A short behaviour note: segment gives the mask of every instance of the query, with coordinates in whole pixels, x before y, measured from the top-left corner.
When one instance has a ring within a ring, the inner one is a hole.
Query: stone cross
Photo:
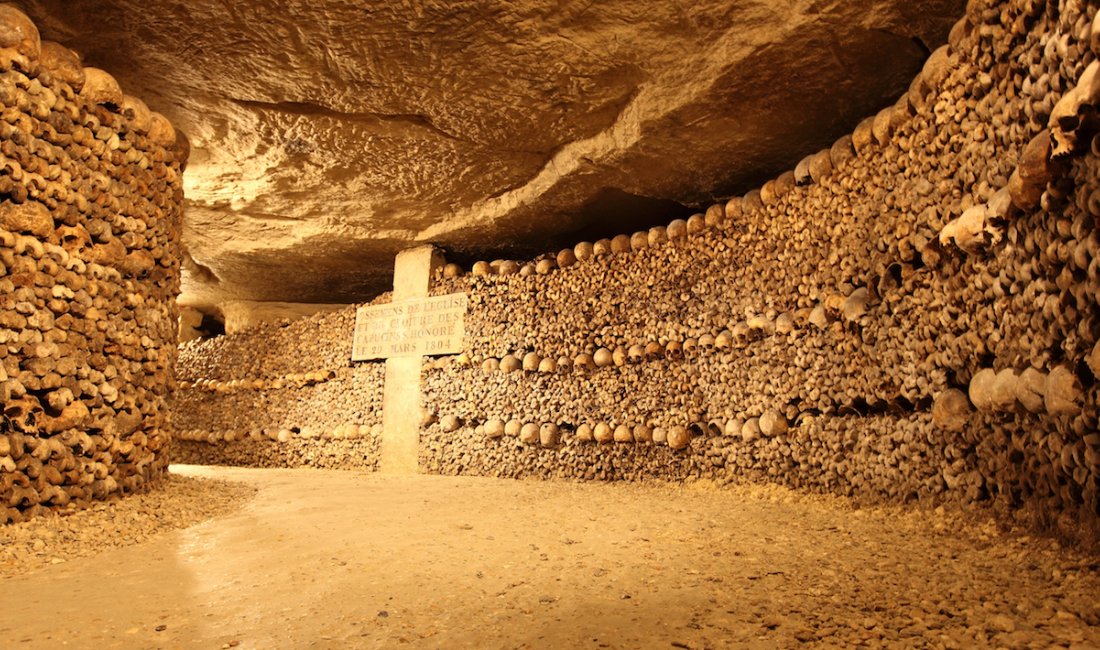
[[[461,352],[466,301],[465,293],[428,298],[432,273],[444,263],[441,253],[431,245],[400,252],[395,259],[394,288],[391,304],[362,307],[358,310],[352,360],[385,358],[386,370],[383,400],[383,428],[379,469],[385,473],[409,474],[418,472],[418,448],[421,419],[421,374],[424,355]]]

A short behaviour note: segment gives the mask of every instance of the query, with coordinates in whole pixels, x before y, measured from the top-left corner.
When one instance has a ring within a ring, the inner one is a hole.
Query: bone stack
[[[178,441],[173,453],[173,461],[200,464],[225,464],[258,467],[293,467],[306,466],[349,469],[374,469],[378,463],[384,366],[382,362],[350,363],[351,345],[355,314],[350,310],[317,314],[304,319],[272,323],[214,339],[192,341],[180,346],[179,386],[174,405],[173,425]]]
[[[0,522],[20,521],[50,509],[74,508],[120,494],[143,490],[164,474],[168,460],[167,399],[173,387],[176,352],[176,295],[179,289],[181,178],[188,151],[185,137],[138,99],[125,95],[106,71],[82,67],[78,56],[59,44],[41,41],[33,22],[10,5],[0,5],[0,207],[0,447]]]

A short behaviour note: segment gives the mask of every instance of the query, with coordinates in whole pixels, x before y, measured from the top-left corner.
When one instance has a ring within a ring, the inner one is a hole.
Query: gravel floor
[[[48,566],[62,563],[108,550],[145,542],[170,531],[188,527],[208,519],[228,513],[254,494],[256,489],[243,483],[170,474],[159,487],[148,492],[94,505],[90,508],[59,515],[38,518],[28,522],[0,527],[0,578],[26,574]]]
[[[999,532],[991,522],[964,522],[946,513],[878,508],[854,509],[842,499],[801,495],[778,488],[565,483],[429,476],[397,477],[334,471],[174,468],[190,475],[229,479],[258,490],[243,506],[196,526],[0,582],[0,638],[19,648],[220,648],[779,648],[797,647],[1000,648],[1100,648],[1100,559],[1060,549],[1055,541]],[[125,530],[125,517],[111,524]]]

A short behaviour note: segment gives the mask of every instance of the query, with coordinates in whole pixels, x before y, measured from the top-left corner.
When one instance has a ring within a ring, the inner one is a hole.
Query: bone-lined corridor
[[[128,0],[34,0],[0,6],[0,600],[0,637],[20,647],[676,647],[1095,648],[1100,639],[1100,214],[1100,2],[1077,0],[870,1],[835,3],[706,0],[697,3],[387,2],[165,3],[154,11]]]

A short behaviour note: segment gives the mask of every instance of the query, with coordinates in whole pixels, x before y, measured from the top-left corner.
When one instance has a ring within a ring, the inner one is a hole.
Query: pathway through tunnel
[[[883,647],[1099,647],[1100,578],[1097,563],[1061,550],[1050,540],[999,533],[992,524],[964,523],[941,511],[855,508],[839,498],[802,495],[776,487],[713,488],[707,483],[592,484],[426,476],[389,476],[326,470],[269,470],[173,466],[175,474],[240,481],[257,488],[256,496],[237,511],[142,543],[0,581],[0,639],[18,648],[251,647],[387,648],[396,647],[558,648]]]

